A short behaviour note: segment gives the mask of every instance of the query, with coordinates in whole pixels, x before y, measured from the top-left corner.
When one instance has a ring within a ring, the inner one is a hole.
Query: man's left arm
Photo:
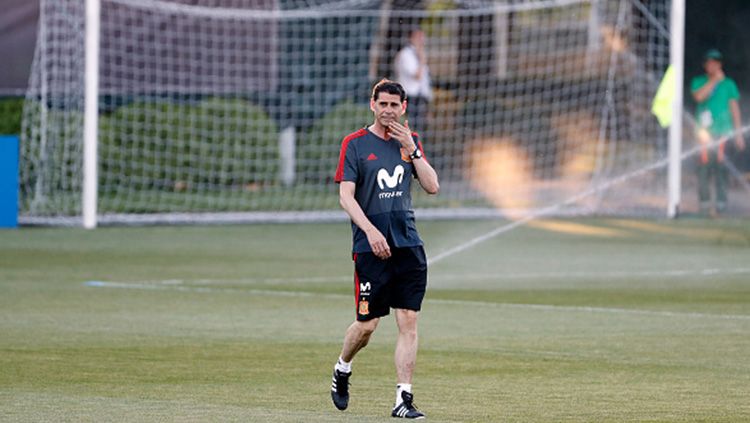
[[[439,191],[439,185],[437,173],[427,161],[424,157],[411,160],[417,174],[418,180],[423,189],[429,194],[437,194]],[[418,148],[416,145],[414,149]]]
[[[745,145],[742,131],[741,114],[739,103],[736,99],[731,99],[729,102],[734,126],[735,130],[735,141],[736,145],[739,150],[744,150]]]
[[[411,160],[417,175],[418,180],[424,191],[430,194],[437,194],[439,191],[439,185],[437,173],[424,157]],[[412,155],[419,146],[415,143],[408,125],[407,120],[403,126],[398,122],[393,122],[390,126],[390,135],[397,139],[408,155]]]

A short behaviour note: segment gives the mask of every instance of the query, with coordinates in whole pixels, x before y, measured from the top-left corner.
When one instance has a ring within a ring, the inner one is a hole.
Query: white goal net
[[[451,217],[532,213],[558,204],[557,214],[664,215],[667,201],[666,167],[637,171],[666,157],[666,133],[650,113],[651,101],[669,61],[669,1],[626,0],[440,1],[404,2],[395,1],[173,0],[101,0],[98,105],[98,214],[100,222],[170,222],[341,217],[333,177],[342,138],[373,120],[367,104],[371,85],[382,77],[393,77],[392,61],[411,27],[423,28],[434,96],[422,127],[412,128],[422,135],[427,156],[441,177],[441,194],[437,197],[415,194],[415,206],[426,215]],[[82,208],[85,27],[85,0],[42,0],[39,37],[24,114],[21,185],[21,222],[80,224]],[[628,174],[624,183],[609,183]]]

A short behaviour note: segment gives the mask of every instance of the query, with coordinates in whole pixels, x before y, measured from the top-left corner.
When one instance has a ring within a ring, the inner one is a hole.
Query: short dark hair
[[[404,89],[401,84],[391,80],[384,78],[375,84],[372,91],[372,100],[377,100],[381,92],[385,92],[389,94],[399,95],[400,99],[402,103],[406,100],[406,94]]]

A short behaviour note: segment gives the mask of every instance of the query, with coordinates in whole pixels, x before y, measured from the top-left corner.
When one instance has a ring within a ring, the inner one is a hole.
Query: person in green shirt
[[[717,49],[710,49],[705,53],[703,66],[705,73],[692,79],[690,88],[693,97],[697,104],[696,116],[698,141],[702,144],[698,167],[700,212],[707,213],[711,211],[710,182],[711,178],[715,179],[716,193],[716,206],[715,211],[720,213],[726,210],[727,204],[726,186],[727,182],[727,170],[723,165],[725,158],[725,143],[721,142],[718,146],[712,145],[716,140],[733,136],[738,150],[744,150],[744,141],[741,129],[741,115],[738,101],[740,96],[736,83],[730,78],[725,75],[722,67],[723,57]]]

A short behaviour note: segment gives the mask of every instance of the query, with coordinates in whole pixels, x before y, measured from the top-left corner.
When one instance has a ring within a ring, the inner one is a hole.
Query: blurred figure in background
[[[394,61],[394,68],[395,78],[404,88],[407,95],[409,122],[413,130],[424,133],[427,129],[428,104],[433,98],[430,75],[425,52],[425,33],[417,27],[409,31],[407,43],[397,54]]]
[[[703,65],[705,74],[693,78],[690,85],[692,95],[697,104],[696,114],[698,139],[702,146],[698,162],[699,196],[701,213],[725,212],[727,205],[727,170],[724,165],[726,143],[722,143],[717,146],[711,144],[723,137],[733,136],[738,151],[744,150],[744,141],[741,129],[741,115],[738,101],[740,96],[736,83],[724,73],[722,66],[723,56],[717,49],[710,49],[705,53]],[[711,205],[710,182],[713,177],[716,189],[715,194],[716,201],[715,210]]]

